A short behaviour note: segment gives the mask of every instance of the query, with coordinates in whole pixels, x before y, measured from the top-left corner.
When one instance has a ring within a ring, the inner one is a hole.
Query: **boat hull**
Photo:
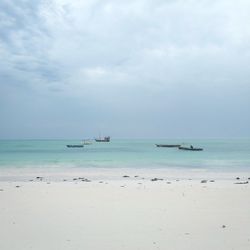
[[[183,147],[180,146],[179,148],[178,146],[179,150],[195,151],[203,151],[203,149],[201,148],[195,148]]]
[[[174,144],[156,144],[157,147],[166,147],[171,148],[176,147],[180,147],[180,145]]]
[[[110,142],[110,137],[108,136],[109,137],[100,138],[96,138],[95,141],[98,142]]]
[[[65,145],[69,148],[83,148],[85,146],[83,145]]]

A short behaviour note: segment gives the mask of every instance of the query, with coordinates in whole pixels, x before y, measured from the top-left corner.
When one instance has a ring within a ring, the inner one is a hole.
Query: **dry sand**
[[[0,181],[0,250],[26,250],[30,249],[41,250],[149,250],[157,249],[184,250],[227,250],[231,249],[250,250],[250,184],[233,184],[237,182],[247,181],[247,177],[238,181],[234,179],[226,180],[217,180],[213,182],[201,183],[201,180],[172,180],[170,185],[167,180],[152,181],[133,176],[110,180],[96,180],[89,182],[79,180],[75,181],[52,181],[48,183],[46,179],[41,181],[36,179],[32,182],[24,181]]]

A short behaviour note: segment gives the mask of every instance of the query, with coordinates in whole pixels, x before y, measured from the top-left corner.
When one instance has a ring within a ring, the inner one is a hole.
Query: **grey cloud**
[[[59,77],[55,75],[56,73],[55,67],[52,66],[47,54],[49,35],[46,28],[43,24],[40,11],[43,1],[20,1],[16,3],[13,1],[2,1],[0,4],[0,26],[1,30],[0,35],[0,43],[3,53],[0,55],[5,58],[0,64],[4,64],[5,68],[8,67],[8,71],[11,77],[15,77],[15,71],[22,71],[26,76],[30,73],[30,78],[33,78],[35,73],[36,77],[44,80],[49,79],[51,80]],[[1,73],[7,73],[7,71]]]
[[[29,109],[30,117],[34,117],[33,126],[38,129],[33,134],[53,136],[54,131],[53,126],[60,124],[61,131],[56,131],[58,137],[63,137],[70,125],[75,128],[74,135],[81,132],[79,123],[85,124],[86,130],[93,134],[100,126],[104,130],[114,131],[114,136],[145,136],[187,135],[192,132],[192,136],[225,136],[250,135],[249,126],[250,121],[247,115],[250,104],[249,64],[250,54],[250,32],[248,28],[250,5],[247,1],[240,1],[236,4],[234,0],[204,1],[191,0],[185,1],[148,1],[144,0],[124,1],[72,1],[68,0],[58,1],[33,1],[23,0],[18,2],[5,0],[0,2],[0,91],[6,97],[2,101],[2,108],[6,122],[16,118],[8,116],[8,107],[12,100],[10,92],[15,92],[15,104]],[[28,104],[39,99],[39,105],[30,109]],[[43,120],[47,120],[46,130],[41,125]],[[61,109],[71,113],[66,115]],[[39,111],[41,119],[35,115]],[[198,126],[196,132],[191,129]],[[15,113],[14,107],[12,111],[13,117]],[[32,95],[30,99],[25,95]]]

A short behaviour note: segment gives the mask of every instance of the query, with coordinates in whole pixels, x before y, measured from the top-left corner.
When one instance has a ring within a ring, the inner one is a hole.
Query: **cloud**
[[[77,117],[78,107],[85,107],[83,111],[91,117],[92,124],[105,123],[105,127],[121,125],[119,121],[134,120],[133,128],[144,126],[147,133],[159,125],[158,120],[165,124],[172,118],[174,124],[180,123],[183,117],[191,117],[190,126],[197,124],[202,128],[199,135],[208,134],[207,124],[213,124],[215,120],[221,117],[221,126],[228,126],[228,117],[234,117],[247,124],[241,128],[243,134],[249,134],[249,119],[245,119],[250,97],[249,71],[250,43],[250,30],[248,29],[250,5],[248,1],[221,0],[217,1],[206,0],[170,1],[137,0],[131,1],[98,0],[84,1],[56,0],[51,1],[41,0],[22,0],[18,1],[2,0],[0,4],[0,87],[1,95],[5,96],[2,109],[8,110],[8,106],[13,99],[8,98],[14,90],[18,105],[25,105],[25,95],[31,95],[36,100],[41,98],[41,103],[50,103],[50,109],[56,113],[67,105],[63,100],[69,100],[71,104],[76,122],[80,122]],[[181,129],[175,130],[172,126],[167,129],[181,135]],[[213,128],[215,134],[223,133],[223,129],[217,130]],[[163,127],[158,133],[167,136]],[[231,125],[228,134],[232,133],[233,129]],[[93,110],[92,117],[87,109]],[[51,115],[50,122],[53,127],[53,119]],[[207,118],[202,114],[205,109]],[[8,120],[8,114],[2,116]],[[60,119],[68,119],[62,115]],[[112,116],[117,118],[114,123]],[[123,133],[129,135],[129,130]],[[81,102],[88,102],[87,106]],[[31,115],[36,111],[31,110]],[[203,116],[203,121],[198,118]],[[104,112],[106,116],[100,114]]]
[[[36,71],[38,76],[44,80],[53,81],[57,79],[66,81],[83,70],[107,68],[111,71],[122,71],[124,75],[133,74],[143,79],[143,71],[147,71],[154,79],[157,68],[163,67],[168,74],[168,64],[185,64],[192,69],[190,65],[195,59],[212,68],[212,60],[223,60],[226,54],[236,57],[243,57],[236,51],[241,49],[240,44],[244,47],[249,39],[249,33],[242,29],[242,24],[245,28],[249,19],[246,15],[233,12],[234,5],[229,1],[176,1],[148,1],[139,0],[122,2],[110,1],[53,1],[49,3],[45,1],[23,1],[14,5],[12,1],[3,2],[1,26],[10,26],[1,33],[3,38],[1,44],[5,52],[5,56],[10,62],[10,67],[25,71]],[[244,1],[238,8],[240,13],[246,13]],[[236,32],[231,31],[237,28]],[[158,79],[161,83],[163,79]],[[205,60],[201,61],[202,56]]]

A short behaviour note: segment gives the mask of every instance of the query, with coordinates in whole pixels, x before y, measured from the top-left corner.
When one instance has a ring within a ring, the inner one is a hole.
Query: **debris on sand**
[[[201,183],[207,183],[207,180],[201,180]]]
[[[151,181],[162,181],[164,179],[158,178],[155,178],[151,179]]]
[[[222,228],[226,228],[226,226],[224,225],[222,225]]]
[[[82,178],[81,181],[86,182],[90,182],[92,181],[86,178]]]
[[[38,177],[37,175],[36,180],[43,181],[44,178],[39,176]]]
[[[250,182],[246,181],[244,182],[237,182],[233,184],[248,184]]]
[[[77,180],[85,182],[90,182],[92,181],[84,177],[79,177],[77,178],[73,178],[73,181],[79,181]],[[63,181],[67,181],[65,178]]]
[[[240,180],[240,177],[236,177],[236,180]]]
[[[20,188],[19,184],[18,186],[17,184],[16,188]]]

